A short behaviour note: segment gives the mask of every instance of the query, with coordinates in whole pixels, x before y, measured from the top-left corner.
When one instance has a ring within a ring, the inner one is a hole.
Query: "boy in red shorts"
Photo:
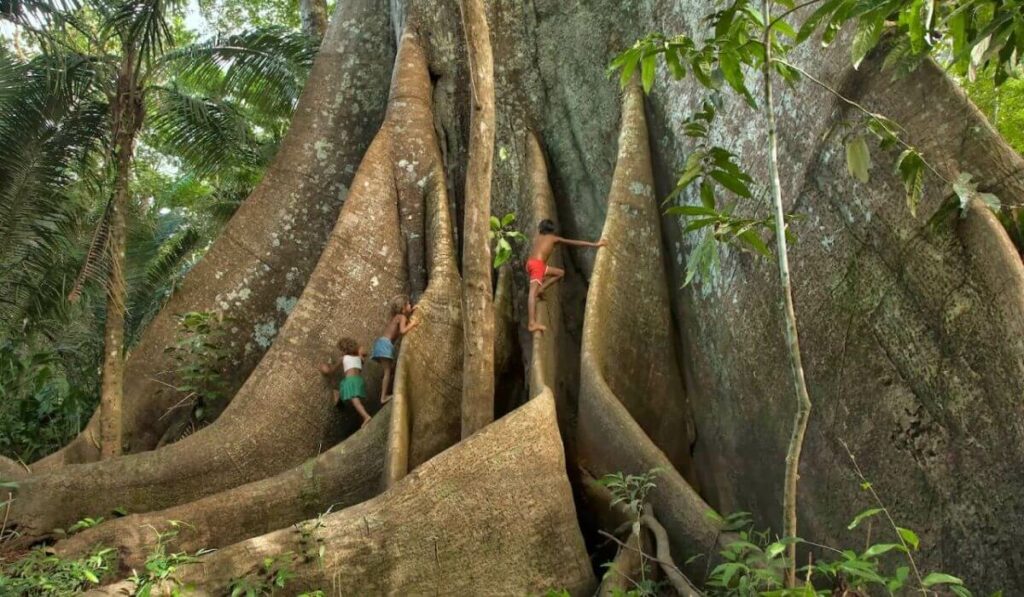
[[[538,233],[534,238],[531,253],[525,267],[530,279],[530,287],[528,307],[529,321],[528,329],[531,333],[542,332],[547,328],[536,321],[536,303],[538,298],[543,298],[543,293],[549,286],[563,278],[565,273],[562,269],[548,266],[547,261],[558,243],[574,246],[593,247],[597,248],[606,246],[608,242],[603,239],[597,242],[591,242],[568,239],[557,236],[555,224],[549,218],[539,222]]]

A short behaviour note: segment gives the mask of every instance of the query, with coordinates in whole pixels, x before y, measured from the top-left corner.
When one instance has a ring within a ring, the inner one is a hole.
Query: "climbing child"
[[[607,245],[607,241],[602,239],[597,242],[590,242],[563,238],[556,235],[556,228],[554,222],[548,218],[539,223],[538,233],[534,238],[530,256],[525,265],[530,281],[528,309],[529,323],[528,328],[530,332],[542,332],[547,328],[538,323],[536,317],[536,303],[539,298],[543,298],[544,291],[550,286],[564,277],[564,270],[546,265],[556,245],[561,244],[599,248]]]
[[[384,375],[381,387],[381,403],[383,404],[389,401],[391,397],[388,393],[388,387],[392,377],[395,363],[395,342],[418,325],[418,321],[413,321],[412,316],[416,308],[411,303],[407,296],[399,295],[392,299],[389,305],[388,321],[382,336],[375,340],[372,351],[372,359],[384,366]]]
[[[339,369],[343,371],[343,377],[337,390],[333,391],[334,405],[338,404],[339,400],[350,403],[362,418],[363,427],[372,419],[365,409],[361,400],[366,398],[365,383],[362,376],[363,360],[366,355],[364,348],[355,340],[346,336],[338,341],[337,345],[343,356],[335,365],[321,364],[318,368],[323,375],[328,376],[335,374]]]

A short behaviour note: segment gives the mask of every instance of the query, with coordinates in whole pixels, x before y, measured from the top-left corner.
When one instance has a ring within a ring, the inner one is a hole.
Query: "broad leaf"
[[[846,147],[847,168],[851,175],[862,183],[867,183],[870,178],[869,171],[871,167],[870,152],[864,135],[859,135],[847,142]]]
[[[870,559],[889,552],[893,550],[905,551],[901,544],[893,544],[876,544],[869,547],[861,556],[865,559]]]
[[[922,580],[922,584],[926,587],[929,587],[940,584],[957,585],[962,585],[963,581],[959,578],[943,573],[934,572],[929,574]]]
[[[918,535],[913,531],[909,529],[901,527],[896,527],[897,532],[903,540],[905,542],[915,550],[919,550],[920,541]]]
[[[852,530],[858,526],[862,522],[867,519],[875,516],[884,510],[880,508],[870,508],[856,515],[852,522],[848,525],[848,529]]]
[[[746,183],[734,175],[722,170],[713,170],[709,175],[723,186],[738,195],[745,198],[751,198],[752,194]]]

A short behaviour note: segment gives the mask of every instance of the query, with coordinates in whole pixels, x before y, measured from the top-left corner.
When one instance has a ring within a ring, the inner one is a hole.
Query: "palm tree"
[[[5,265],[28,275],[0,293],[0,307],[23,316],[36,284],[46,278],[45,260],[63,252],[57,246],[73,219],[74,204],[66,195],[84,184],[92,197],[105,196],[78,278],[68,296],[73,302],[81,296],[86,281],[106,277],[101,406],[101,441],[104,458],[121,453],[120,429],[126,322],[137,332],[158,306],[156,290],[201,243],[193,224],[162,237],[167,246],[152,253],[151,273],[140,278],[130,298],[127,253],[129,212],[148,212],[133,196],[133,170],[140,140],[145,151],[157,150],[176,158],[177,165],[213,183],[202,211],[214,210],[226,218],[255,181],[284,131],[316,49],[309,37],[279,28],[268,28],[174,50],[169,17],[177,2],[164,0],[89,0],[81,4],[69,2],[0,2],[0,13],[30,33],[42,53],[27,64],[8,53],[0,55],[0,106],[22,107],[22,111],[2,110],[0,129],[5,137],[24,141],[0,149],[0,167],[21,175],[0,177],[0,193],[16,198],[7,214],[0,214],[0,228],[20,229],[20,251],[5,253]],[[129,298],[142,301],[149,295],[149,306],[128,319]],[[34,85],[23,84],[18,74],[35,73]],[[49,250],[40,250],[39,238],[50,241]],[[27,218],[33,208],[44,217]]]

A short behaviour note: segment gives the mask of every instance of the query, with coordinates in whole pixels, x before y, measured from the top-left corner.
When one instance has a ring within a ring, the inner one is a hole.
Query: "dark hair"
[[[545,219],[540,222],[538,227],[539,233],[543,235],[552,234],[556,231],[556,225],[551,219]]]
[[[403,312],[406,305],[410,303],[409,297],[405,295],[397,295],[390,300],[389,307],[390,316],[393,317]]]
[[[357,355],[359,351],[359,345],[357,341],[350,337],[343,337],[338,341],[337,346],[340,351],[345,355]]]

